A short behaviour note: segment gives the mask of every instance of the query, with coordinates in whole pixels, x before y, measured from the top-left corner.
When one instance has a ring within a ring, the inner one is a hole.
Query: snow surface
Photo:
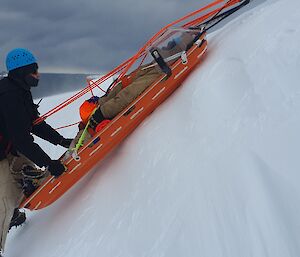
[[[69,257],[78,256],[99,257],[170,257],[213,257],[226,256],[230,257],[267,256],[277,257],[300,256],[300,189],[299,185],[300,103],[299,73],[300,61],[299,40],[300,4],[299,0],[268,0],[263,4],[245,13],[209,37],[209,49],[205,60],[176,92],[134,131],[121,145],[60,200],[46,209],[28,214],[27,224],[10,232],[5,253],[7,257]],[[68,114],[56,117],[62,124],[78,120],[76,105]],[[42,143],[53,156],[58,156],[63,149]],[[55,104],[67,96],[63,95],[43,100],[43,108],[48,102]],[[63,134],[71,136],[74,131],[68,130]]]

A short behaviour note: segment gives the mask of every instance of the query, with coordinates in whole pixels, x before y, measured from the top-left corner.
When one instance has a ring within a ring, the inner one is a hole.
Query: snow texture
[[[5,253],[6,257],[80,257],[221,257],[267,257],[300,257],[300,189],[299,185],[300,105],[299,71],[300,63],[299,41],[300,4],[299,0],[269,0],[238,17],[208,37],[209,48],[204,62],[198,66],[181,87],[138,127],[124,142],[61,199],[46,209],[35,212],[28,212],[27,224],[10,232]],[[66,113],[59,114],[47,121],[54,126],[78,121],[78,103]],[[42,100],[42,109],[47,110],[66,98],[66,94]],[[64,149],[41,142],[53,158],[58,157]],[[74,136],[75,130],[70,129],[61,132],[67,136]]]

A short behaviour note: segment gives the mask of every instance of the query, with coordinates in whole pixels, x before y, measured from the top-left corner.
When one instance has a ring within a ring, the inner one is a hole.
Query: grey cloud
[[[79,70],[89,72],[100,72],[109,70],[128,58],[152,36],[155,32],[168,23],[206,4],[212,0],[197,1],[163,0],[142,1],[130,0],[102,1],[96,0],[54,0],[50,1],[46,0],[37,1],[31,0],[22,1],[12,0],[1,1],[0,20],[1,27],[0,40],[1,49],[0,54],[0,71],[5,69],[4,61],[7,52],[16,47],[24,47],[29,49],[37,56],[41,70],[49,69],[63,72],[67,70]]]

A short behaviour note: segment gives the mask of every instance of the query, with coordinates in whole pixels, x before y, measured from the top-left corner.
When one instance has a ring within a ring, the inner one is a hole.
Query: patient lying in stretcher
[[[95,133],[101,130],[115,117],[122,111],[133,101],[147,88],[155,81],[164,74],[161,70],[158,65],[149,65],[148,67],[142,66],[130,74],[133,80],[125,83],[119,82],[113,89],[103,96],[99,98],[94,96],[83,103],[80,108],[80,115],[82,120],[79,125],[79,132],[71,144],[70,149],[74,149],[84,130],[88,123],[87,131],[89,132],[84,135],[84,140],[83,144],[89,140]],[[180,37],[171,40],[166,46],[159,49],[164,58],[185,50],[187,45],[194,39],[194,34],[190,33],[182,33]]]
[[[78,141],[85,129],[88,123],[87,131],[89,132],[84,135],[84,140],[83,144],[89,140],[93,135],[101,130],[115,117],[122,111],[144,91],[148,87],[161,76],[164,74],[160,71],[159,67],[155,66],[147,69],[140,68],[137,72],[132,82],[128,85],[124,85],[124,83],[120,82],[110,91],[105,95],[101,97],[94,96],[84,102],[80,107],[80,111],[81,121],[79,125],[79,131],[74,139],[71,144],[69,149],[74,149]]]

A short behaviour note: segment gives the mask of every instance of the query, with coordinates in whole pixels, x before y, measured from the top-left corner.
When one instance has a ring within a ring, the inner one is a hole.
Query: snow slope
[[[242,15],[209,37],[209,49],[205,62],[196,69],[181,87],[144,122],[107,158],[61,199],[47,209],[32,213],[27,212],[29,217],[26,225],[10,233],[5,254],[9,257],[69,257],[77,256],[99,257],[151,257],[176,256],[227,257],[270,256],[275,257],[300,256],[300,189],[298,185],[300,178],[299,138],[300,124],[300,91],[298,83],[300,60],[299,42],[300,2],[296,0],[268,0],[263,4]],[[76,111],[55,119],[62,121],[76,121]],[[45,144],[53,156],[59,156],[58,148],[51,148]],[[58,99],[48,98],[53,103]],[[64,132],[71,135],[72,131]]]

